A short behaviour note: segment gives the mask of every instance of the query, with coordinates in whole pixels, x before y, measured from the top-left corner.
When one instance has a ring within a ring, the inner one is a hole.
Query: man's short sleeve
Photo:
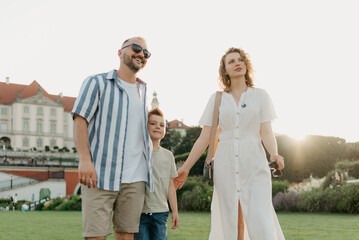
[[[96,79],[92,76],[90,76],[84,81],[82,85],[78,96],[75,102],[73,109],[71,113],[73,118],[75,117],[75,114],[79,115],[85,119],[88,123],[91,120],[97,108],[99,99],[99,85]]]

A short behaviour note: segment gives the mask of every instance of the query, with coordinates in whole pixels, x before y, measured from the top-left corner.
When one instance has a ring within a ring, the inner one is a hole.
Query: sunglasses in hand
[[[278,171],[278,167],[279,167],[277,162],[269,162],[269,166],[271,171],[272,171],[272,176],[274,177],[278,177],[282,176],[282,173],[279,169]]]
[[[140,45],[132,43],[132,44],[127,45],[121,48],[123,49],[127,47],[132,46],[132,48],[133,52],[137,53],[137,54],[141,52],[143,50],[144,57],[147,59],[151,56],[151,54],[147,49],[143,49]]]

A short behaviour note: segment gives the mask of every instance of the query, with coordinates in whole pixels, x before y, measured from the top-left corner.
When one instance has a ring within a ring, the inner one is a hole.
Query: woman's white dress
[[[266,156],[260,137],[260,127],[261,123],[273,120],[276,116],[271,99],[264,89],[254,88],[248,88],[246,92],[242,94],[239,104],[237,105],[232,95],[223,91],[221,104],[219,110],[219,123],[220,129],[219,138],[219,142],[215,156],[214,165],[214,189],[211,208],[211,228],[209,240],[237,240],[238,212],[238,201],[240,201],[245,222],[245,240],[280,240],[285,239],[281,229],[275,212],[272,203],[271,175]],[[214,93],[211,97],[199,122],[201,125],[210,126],[212,125],[214,103],[216,94]],[[243,103],[247,106],[242,107]]]

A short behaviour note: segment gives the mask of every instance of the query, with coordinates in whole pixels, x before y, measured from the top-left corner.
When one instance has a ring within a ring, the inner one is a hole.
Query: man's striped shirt
[[[81,116],[88,121],[89,146],[92,160],[95,167],[98,180],[98,188],[106,190],[116,191],[120,190],[122,181],[123,170],[122,166],[131,159],[126,159],[125,148],[127,139],[129,134],[127,131],[128,121],[132,121],[128,118],[129,98],[118,77],[114,69],[109,72],[90,76],[83,83],[78,98],[77,98],[72,111],[73,117],[76,114]],[[147,128],[146,89],[146,84],[138,78],[140,97],[144,106],[142,114],[138,116],[144,118],[142,126],[144,139],[142,145],[144,157],[147,163],[148,171],[147,184],[153,192],[152,165],[152,160],[151,156],[152,146],[148,133]]]

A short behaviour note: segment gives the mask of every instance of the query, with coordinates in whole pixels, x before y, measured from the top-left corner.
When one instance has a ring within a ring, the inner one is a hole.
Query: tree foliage
[[[190,152],[194,144],[200,135],[202,129],[200,128],[202,127],[191,127],[186,129],[186,134],[181,140],[179,144],[179,145],[176,146],[174,153],[175,155],[182,154],[188,152]]]
[[[161,141],[161,146],[173,152],[174,152],[177,147],[180,143],[181,139],[181,137],[180,133],[173,129],[168,129],[165,136]]]
[[[347,143],[344,139],[336,137],[312,135],[307,137],[303,140],[299,141],[288,136],[284,135],[278,135],[277,140],[279,154],[283,156],[285,160],[285,169],[282,171],[283,175],[279,180],[287,180],[290,182],[299,182],[311,176],[321,178],[325,176],[331,171],[335,169],[337,163],[345,161],[349,162],[351,167],[349,171],[349,176],[359,179],[359,164],[353,163],[359,160],[359,143]],[[172,129],[168,130],[166,137],[162,140],[161,145],[166,148],[172,151],[176,157],[176,161],[185,161],[195,142],[198,138],[201,132],[201,127],[191,127],[186,130],[186,135],[182,138],[179,133]],[[196,170],[191,172],[193,175],[202,174],[203,162],[205,158],[205,153],[195,166]],[[269,155],[267,154],[268,160]]]

